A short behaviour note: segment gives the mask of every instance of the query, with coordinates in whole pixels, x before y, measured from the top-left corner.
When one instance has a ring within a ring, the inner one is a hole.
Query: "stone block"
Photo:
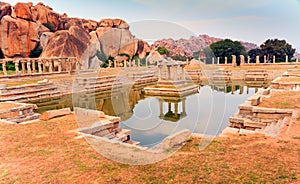
[[[276,109],[274,108],[267,108],[255,107],[254,109],[253,107],[253,112],[256,113],[268,113],[272,114],[276,113]]]
[[[66,115],[71,114],[71,109],[69,108],[63,108],[65,109],[53,110],[44,112],[40,117],[40,120],[46,121],[59,116],[63,116]]]
[[[172,148],[178,145],[180,145],[186,141],[191,135],[191,133],[188,129],[184,129],[186,130],[183,130],[179,132],[169,136],[165,138],[159,146],[161,150],[166,150],[164,149]]]

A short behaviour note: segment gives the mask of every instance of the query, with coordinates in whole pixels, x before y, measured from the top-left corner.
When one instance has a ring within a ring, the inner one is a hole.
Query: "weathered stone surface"
[[[113,27],[114,25],[113,20],[111,19],[102,19],[99,24],[100,27]]]
[[[82,28],[75,26],[71,26],[73,27],[70,27],[69,31],[65,30],[55,32],[50,38],[49,41],[42,54],[41,57],[74,57],[81,58],[82,55],[85,51],[86,50],[89,43],[90,35]]]
[[[40,46],[43,48],[45,48],[47,45],[51,37],[54,33],[50,32],[44,32],[40,37]]]
[[[12,13],[12,8],[10,4],[2,4],[4,5],[0,5],[0,21],[2,18],[3,17],[7,15],[9,15],[9,17]]]
[[[52,10],[53,9],[48,6],[43,5],[45,4],[39,3],[37,5],[32,8],[33,20],[41,22],[43,24],[50,23],[56,31],[58,29],[59,23],[60,15]]]
[[[84,28],[87,32],[96,31],[97,27],[98,27],[98,23],[96,21],[92,20],[82,20],[83,26]]]
[[[29,5],[25,3],[20,3],[20,2],[16,4],[13,8],[12,16],[15,18],[19,18],[31,21],[32,19],[31,10],[30,12],[30,7]]]
[[[164,150],[169,148],[173,148],[175,146],[181,145],[183,143],[191,136],[191,132],[188,130],[183,130],[179,132],[174,134],[175,135],[171,135],[165,138],[160,145],[159,144],[160,149]]]
[[[30,51],[35,48],[39,40],[39,27],[36,23],[22,19],[15,19],[9,16],[4,16],[1,20],[0,29],[1,37],[0,42],[1,48],[5,57],[17,57],[15,56],[24,57],[29,57]]]
[[[63,108],[65,109],[53,110],[44,112],[40,117],[40,120],[47,121],[53,118],[60,116],[64,116],[70,114],[71,114],[71,109],[69,108]]]
[[[161,61],[165,60],[163,56],[158,53],[157,51],[153,50],[153,52],[152,50],[148,56],[147,55],[146,62],[152,64],[153,64],[157,62],[157,61]]]
[[[120,54],[128,54],[131,58],[136,52],[136,48],[134,43],[134,39],[130,31],[126,29],[111,28],[109,29],[105,28],[104,30],[100,31],[102,29],[97,29],[98,37],[102,47],[102,51],[106,56],[110,56],[114,57]],[[101,32],[103,33],[101,36]]]

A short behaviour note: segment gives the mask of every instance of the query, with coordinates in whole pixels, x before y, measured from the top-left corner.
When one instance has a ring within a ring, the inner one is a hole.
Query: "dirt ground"
[[[245,135],[236,135],[225,138],[216,138],[204,151],[199,151],[199,138],[191,138],[184,147],[174,155],[168,159],[155,164],[140,166],[132,166],[113,162],[103,157],[92,149],[84,139],[73,139],[78,135],[69,131],[77,128],[73,115],[68,116],[57,118],[46,122],[42,122],[25,125],[14,125],[0,124],[0,183],[300,183],[300,140],[299,117],[291,129],[295,129],[298,136],[284,136],[280,138],[272,138],[259,135],[243,136]]]

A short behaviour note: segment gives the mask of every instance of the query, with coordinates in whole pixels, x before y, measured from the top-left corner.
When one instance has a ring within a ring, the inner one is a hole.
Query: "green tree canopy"
[[[158,47],[157,50],[161,55],[169,55],[170,53],[170,51],[164,47],[162,46],[160,47]]]
[[[256,56],[260,56],[260,60],[261,62],[264,56],[264,54],[262,50],[258,48],[257,49],[253,49],[248,52],[248,56],[250,56],[250,61],[251,63],[255,63],[256,61]]]
[[[212,50],[209,52],[207,51],[210,49],[205,49],[205,54],[210,53],[208,54],[208,58],[211,57],[211,53],[211,52],[217,57],[220,57],[222,63],[225,59],[225,56],[226,58],[227,56],[228,60],[232,60],[232,55],[236,55],[237,57],[237,61],[238,65],[240,62],[239,58],[240,55],[244,55],[246,56],[247,54],[245,50],[245,47],[238,41],[233,41],[229,39],[227,39],[211,44],[209,48]]]
[[[284,40],[274,39],[268,39],[260,46],[262,51],[263,51],[264,55],[266,55],[268,61],[272,61],[274,55],[276,57],[276,61],[285,61],[285,57],[288,56],[290,60],[293,57],[296,50],[288,43]]]

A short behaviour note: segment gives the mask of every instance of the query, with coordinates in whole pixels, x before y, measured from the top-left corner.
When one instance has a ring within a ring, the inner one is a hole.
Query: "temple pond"
[[[158,96],[154,97],[144,95],[143,91],[143,87],[132,87],[128,90],[115,90],[112,92],[96,92],[89,95],[84,93],[84,98],[74,99],[74,96],[70,95],[55,99],[37,101],[31,102],[37,104],[39,108],[37,112],[41,113],[45,111],[50,110],[69,107],[73,108],[73,106],[100,110],[106,114],[121,117],[122,121],[120,123],[120,127],[132,130],[131,139],[140,142],[142,146],[150,147],[159,143],[167,136],[184,129],[188,129],[195,133],[217,136],[224,128],[228,126],[228,119],[238,111],[238,106],[257,91],[262,88],[266,88],[269,84],[265,83],[252,87],[241,81],[234,84],[222,86],[212,85],[200,85],[197,93],[187,96],[176,98]],[[79,105],[78,100],[84,101],[86,106]]]

